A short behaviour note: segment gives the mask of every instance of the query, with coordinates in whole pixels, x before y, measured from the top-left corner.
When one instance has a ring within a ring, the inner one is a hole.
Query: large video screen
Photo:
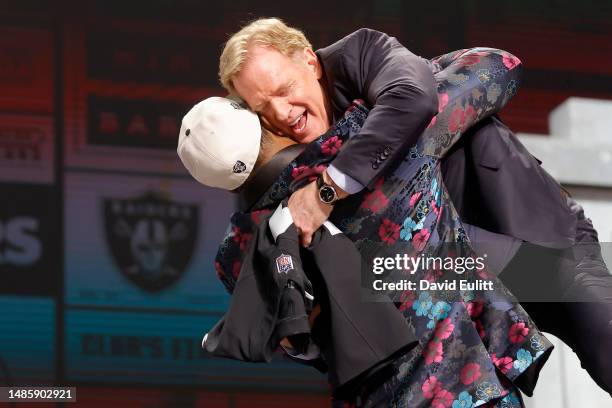
[[[134,172],[154,172],[167,175],[177,174],[187,175],[176,153],[177,138],[182,118],[192,105],[209,96],[224,94],[216,78],[216,66],[210,63],[210,56],[216,54],[224,37],[213,31],[205,29],[184,29],[177,25],[170,29],[156,24],[128,23],[120,21],[111,21],[103,25],[75,22],[65,29],[64,88],[65,154],[67,167],[74,169],[90,168]]]
[[[0,296],[0,386],[47,385],[52,385],[55,377],[56,328],[55,315],[55,303],[51,298],[15,296]]]
[[[53,187],[25,184],[0,184],[0,243],[0,294],[43,295],[53,296],[58,294],[61,281],[61,274],[59,262],[60,243],[58,241],[58,228],[57,215],[59,211],[57,199],[57,192]]]

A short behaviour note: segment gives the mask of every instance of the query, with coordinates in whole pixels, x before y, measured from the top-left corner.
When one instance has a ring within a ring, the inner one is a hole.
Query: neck
[[[325,74],[323,73],[319,81],[320,86],[324,104],[324,108],[327,116],[327,127],[326,132],[331,127],[334,121],[332,108],[331,107],[331,100],[329,96],[328,85]]]
[[[271,160],[272,157],[281,150],[291,145],[296,144],[296,142],[289,138],[280,136],[270,133],[268,139],[264,143],[260,152],[259,165],[260,166],[264,165]]]
[[[281,173],[304,149],[307,145],[291,142],[289,143],[275,143],[275,147],[280,149],[263,164],[258,166],[257,168],[242,185],[238,189],[234,191],[239,193],[239,207],[242,209],[250,209],[262,195],[277,179]]]

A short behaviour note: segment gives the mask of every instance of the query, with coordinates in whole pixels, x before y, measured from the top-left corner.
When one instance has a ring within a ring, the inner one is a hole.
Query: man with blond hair
[[[328,217],[335,201],[362,190],[364,186],[370,186],[395,162],[406,156],[408,150],[431,121],[438,108],[436,86],[429,62],[411,53],[394,38],[374,30],[362,29],[331,46],[315,52],[302,32],[286,25],[278,19],[260,19],[251,23],[232,36],[226,44],[220,59],[219,77],[223,85],[230,93],[241,97],[272,131],[288,136],[300,143],[309,143],[327,131],[332,123],[343,115],[345,110],[354,99],[362,98],[373,108],[358,136],[347,142],[319,182],[320,187],[314,182],[293,194],[289,202],[289,207],[300,233],[303,245],[308,246],[312,235]],[[350,88],[334,86],[336,84],[351,84]]]
[[[303,245],[308,246],[314,233],[329,216],[336,201],[370,187],[404,157],[439,110],[434,75],[440,67],[408,51],[395,38],[371,29],[360,29],[329,46],[315,51],[302,32],[273,18],[254,20],[229,38],[220,58],[219,78],[226,91],[243,99],[270,130],[301,143],[311,142],[327,131],[332,123],[341,117],[354,99],[362,99],[372,108],[360,132],[349,139],[328,168],[316,181],[293,193],[289,201],[289,208]],[[506,258],[496,263],[508,264],[499,277],[520,300],[533,300],[521,303],[541,329],[559,337],[572,347],[591,376],[605,390],[612,394],[612,370],[607,369],[610,359],[607,348],[612,338],[612,277],[602,259],[596,232],[582,210],[524,147],[495,114],[469,130],[442,161],[445,184],[473,242],[490,241]],[[535,287],[538,297],[525,298]],[[496,75],[493,69],[481,75]],[[535,301],[545,296],[549,302]],[[513,89],[499,90],[512,93]]]

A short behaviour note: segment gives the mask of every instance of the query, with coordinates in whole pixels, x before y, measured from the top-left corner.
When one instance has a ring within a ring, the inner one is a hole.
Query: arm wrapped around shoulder
[[[360,29],[337,43],[321,51],[332,93],[344,95],[345,100],[364,99],[371,108],[369,115],[359,133],[348,141],[333,162],[337,169],[366,186],[371,186],[378,177],[397,159],[404,157],[437,112],[438,102],[436,87],[430,63],[402,46],[397,39],[381,32],[369,29]],[[372,156],[386,152],[382,160],[371,162]]]
[[[424,138],[429,141],[424,149],[427,154],[441,156],[473,125],[487,117],[497,113],[504,107],[517,92],[522,77],[523,67],[521,61],[515,56],[505,51],[497,49],[481,47],[457,51],[432,59],[437,72],[434,74],[437,84],[439,103],[438,112],[427,128],[427,132],[439,135],[446,134],[443,144],[435,143],[433,137]]]

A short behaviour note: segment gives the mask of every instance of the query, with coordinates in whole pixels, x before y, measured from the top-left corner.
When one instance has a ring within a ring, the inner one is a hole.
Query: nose
[[[283,98],[275,98],[270,101],[270,105],[275,121],[280,124],[286,124],[290,117],[290,113],[293,107]]]

